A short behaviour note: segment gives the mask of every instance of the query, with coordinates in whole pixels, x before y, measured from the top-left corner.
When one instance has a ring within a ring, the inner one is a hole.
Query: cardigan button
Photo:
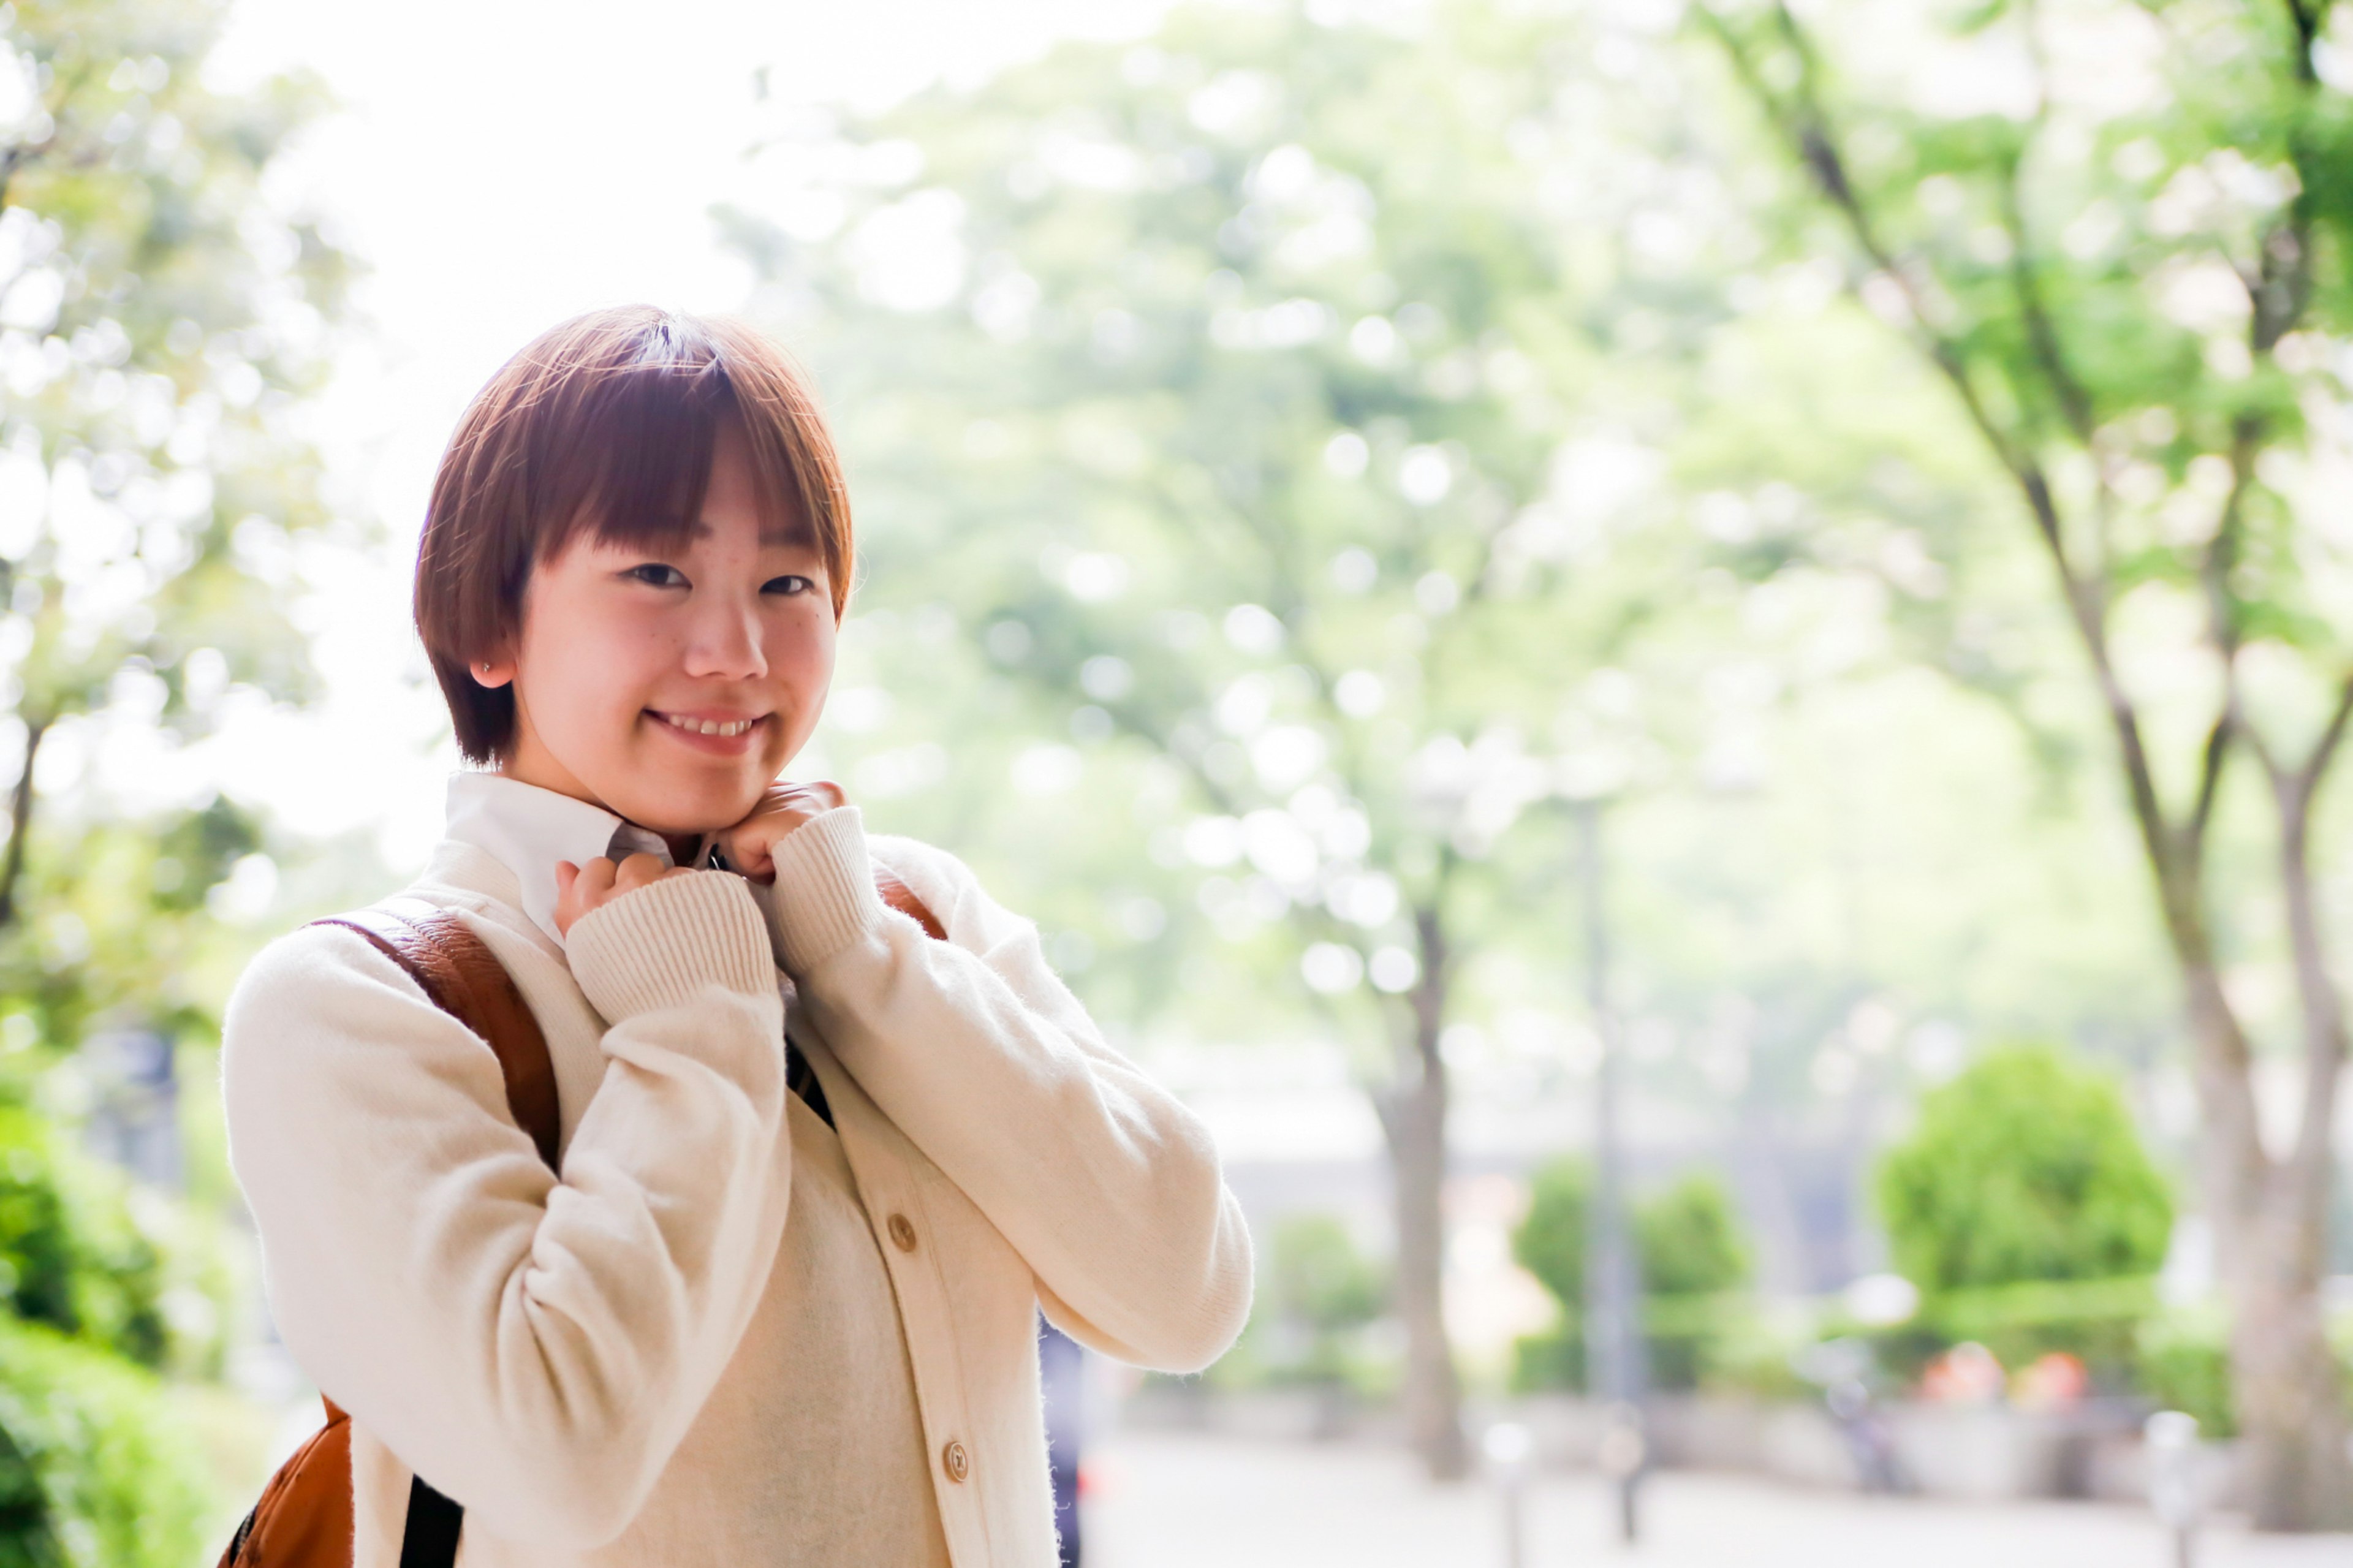
[[[949,1440],[943,1451],[943,1464],[951,1481],[960,1483],[966,1479],[970,1469],[970,1463],[966,1451],[959,1440]]]
[[[888,1219],[887,1228],[892,1241],[902,1252],[913,1252],[918,1244],[916,1231],[911,1221],[902,1213],[892,1213]]]

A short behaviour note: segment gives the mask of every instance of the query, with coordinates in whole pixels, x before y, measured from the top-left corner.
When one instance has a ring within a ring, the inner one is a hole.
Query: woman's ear
[[[510,684],[517,674],[515,663],[501,653],[488,658],[476,660],[469,666],[469,671],[479,685],[487,689],[494,689]]]

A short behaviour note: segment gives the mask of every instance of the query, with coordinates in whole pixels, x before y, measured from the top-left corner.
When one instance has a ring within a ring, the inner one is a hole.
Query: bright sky
[[[856,5],[795,0],[672,0],[659,7],[617,1],[417,0],[395,9],[319,5],[314,0],[240,0],[215,66],[225,85],[299,65],[322,75],[344,108],[284,173],[326,208],[372,272],[359,297],[371,340],[343,364],[321,416],[331,490],[346,510],[380,520],[393,540],[383,561],[319,563],[331,587],[317,608],[319,658],[331,697],[315,716],[247,716],[217,751],[226,783],[304,833],[376,824],[395,866],[414,865],[438,832],[441,780],[455,756],[429,745],[441,719],[438,698],[404,689],[402,670],[423,667],[406,620],[407,572],[435,460],[466,400],[504,358],[546,325],[596,305],[641,300],[692,310],[729,310],[741,302],[749,278],[715,246],[707,210],[714,201],[754,199],[741,154],[763,122],[750,86],[755,68],[768,67],[771,96],[786,103],[881,105],[938,79],[972,80],[1069,37],[1129,36],[1150,28],[1167,0],[863,0]]]

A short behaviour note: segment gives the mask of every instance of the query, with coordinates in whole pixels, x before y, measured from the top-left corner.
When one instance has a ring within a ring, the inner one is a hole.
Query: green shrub
[[[1553,1295],[1571,1319],[1583,1309],[1592,1175],[1589,1165],[1579,1158],[1556,1160],[1538,1169],[1532,1177],[1530,1207],[1512,1237],[1514,1258]]]
[[[1572,1321],[1547,1331],[1520,1337],[1514,1341],[1510,1386],[1516,1393],[1583,1388],[1586,1379],[1583,1334]]]
[[[1698,1385],[1715,1393],[1780,1401],[1810,1399],[1815,1392],[1795,1370],[1805,1348],[1817,1342],[1819,1325],[1806,1316],[1792,1317],[1752,1309],[1725,1316],[1719,1331],[1706,1343],[1698,1373]]]
[[[1271,1229],[1265,1258],[1265,1280],[1232,1376],[1261,1382],[1345,1385],[1375,1393],[1385,1376],[1367,1350],[1366,1331],[1387,1311],[1390,1294],[1390,1271],[1379,1261],[1362,1253],[1341,1219],[1321,1214],[1287,1216]]]
[[[1583,1307],[1592,1173],[1582,1160],[1566,1159],[1541,1167],[1533,1179],[1530,1209],[1512,1238],[1515,1258],[1552,1293],[1563,1310],[1562,1327],[1519,1341],[1514,1348],[1514,1386],[1522,1390],[1583,1385],[1584,1349],[1578,1323]],[[1747,1279],[1749,1258],[1731,1197],[1714,1175],[1696,1172],[1632,1204],[1631,1225],[1644,1297],[1653,1307],[1667,1303],[1696,1304],[1736,1289]],[[1709,1315],[1670,1310],[1680,1325],[1671,1331],[1653,1325],[1647,1340],[1652,1382],[1657,1387],[1695,1387],[1717,1330]],[[1707,1326],[1680,1326],[1698,1318],[1709,1318]]]
[[[2199,1420],[2203,1436],[2227,1438],[2237,1434],[2229,1365],[2226,1319],[2220,1310],[2173,1310],[2150,1317],[2139,1328],[2137,1380],[2143,1392],[2161,1407],[2186,1412]]]
[[[0,1566],[20,1568],[188,1568],[199,1559],[212,1511],[209,1475],[202,1457],[174,1417],[153,1374],[44,1327],[0,1318]]]
[[[1720,1180],[1708,1173],[1694,1173],[1635,1205],[1634,1224],[1645,1291],[1652,1295],[1683,1297],[1720,1294],[1738,1288],[1747,1280],[1751,1259],[1731,1197]]]
[[[146,1365],[198,1373],[216,1372],[222,1352],[220,1331],[227,1289],[224,1261],[205,1219],[159,1192],[136,1190],[120,1172],[79,1153],[30,1106],[0,1100],[0,1310],[28,1321],[42,1323]]]
[[[2022,1045],[1990,1051],[1956,1079],[1923,1097],[1917,1125],[1880,1163],[1874,1188],[1896,1268],[1926,1294],[2026,1281],[2111,1279],[2155,1273],[2168,1250],[2174,1209],[2166,1182],[2148,1157],[2114,1083],[2105,1074],[2071,1063],[2048,1046]]]
[[[1696,1172],[1635,1205],[1633,1219],[1644,1291],[1654,1307],[1697,1306],[1738,1288],[1747,1279],[1750,1259],[1728,1192],[1714,1175]],[[1720,1312],[1672,1312],[1680,1321],[1672,1330],[1652,1321],[1648,1337],[1651,1383],[1661,1389],[1694,1389],[1724,1330]]]
[[[1387,1270],[1360,1252],[1343,1223],[1333,1215],[1314,1215],[1287,1217],[1275,1226],[1271,1242],[1271,1289],[1277,1309],[1321,1332],[1340,1331],[1372,1321],[1385,1310],[1389,1289]]]
[[[1921,1289],[1924,1307],[1914,1322],[1879,1338],[1898,1370],[1908,1369],[1958,1339],[1982,1340],[2009,1365],[2055,1350],[2080,1355],[2105,1382],[2127,1377],[2138,1361],[2136,1326],[2147,1309],[2128,1289],[2104,1291],[2098,1283],[2151,1277],[2164,1259],[2175,1215],[2168,1184],[2148,1156],[2113,1079],[2099,1070],[2072,1062],[2051,1046],[2029,1044],[1999,1047],[1924,1098],[1913,1133],[1882,1157],[1874,1194],[1897,1270]],[[2001,1288],[2083,1281],[2089,1297],[2115,1298],[2110,1306],[2063,1311]]]
[[[104,1175],[70,1152],[50,1126],[27,1107],[0,1105],[0,1301],[18,1316],[104,1345],[147,1365],[163,1360],[168,1333],[160,1307],[164,1271],[160,1253],[133,1222],[128,1206]]]

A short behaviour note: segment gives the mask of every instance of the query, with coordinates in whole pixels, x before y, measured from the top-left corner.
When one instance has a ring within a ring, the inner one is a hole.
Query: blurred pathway
[[[1123,1433],[1105,1442],[1089,1462],[1099,1481],[1087,1502],[1085,1568],[1502,1568],[1499,1502],[1487,1486],[1430,1487],[1402,1454],[1369,1447],[1295,1445],[1159,1433]],[[1988,1505],[1883,1500],[1785,1488],[1736,1477],[1672,1473],[1654,1478],[1645,1493],[1645,1542],[1628,1554],[1611,1538],[1600,1488],[1590,1476],[1541,1476],[1532,1489],[1526,1568],[1560,1568],[1600,1563],[1657,1568],[2171,1568],[2168,1543],[2147,1513],[2114,1505],[2056,1503]],[[2353,1535],[2283,1540],[2221,1527],[2204,1536],[2198,1568],[2353,1568]]]

